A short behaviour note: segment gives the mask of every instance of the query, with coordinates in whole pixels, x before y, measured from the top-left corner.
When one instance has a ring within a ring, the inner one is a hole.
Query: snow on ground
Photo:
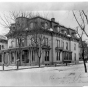
[[[85,73],[84,70],[84,65],[82,64],[78,64],[76,65],[65,66],[61,66],[53,67],[55,66],[49,67],[44,67],[40,68],[36,67],[37,68],[33,67],[28,67],[28,69],[14,70],[4,71],[0,71],[0,86],[88,86],[88,73]],[[88,64],[87,62],[87,66],[88,68]],[[17,68],[15,67],[13,66],[13,68]],[[0,69],[2,68],[1,66]]]

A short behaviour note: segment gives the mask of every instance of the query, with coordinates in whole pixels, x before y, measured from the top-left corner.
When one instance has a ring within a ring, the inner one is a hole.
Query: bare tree
[[[78,16],[79,14],[79,18],[77,18],[76,12],[73,11],[73,15],[79,27],[80,31],[79,32],[77,27],[77,33],[79,37],[82,47],[82,57],[84,64],[85,71],[87,74],[86,60],[85,62],[84,54],[84,50],[85,48],[83,42],[83,34],[85,34],[88,38],[88,35],[86,31],[86,27],[88,24],[88,18],[84,11],[83,10],[81,11],[77,11],[79,12]],[[80,36],[80,32],[81,30],[81,34]]]
[[[26,17],[25,18],[29,17],[27,18],[32,18],[33,16],[34,15],[30,12],[28,13],[20,12],[16,13],[18,12],[10,12],[9,17],[4,14],[2,15],[4,16],[0,16],[0,18],[2,22],[0,22],[0,24],[6,28],[10,29],[9,33],[5,36],[9,37],[10,36],[12,38],[16,38],[18,41],[18,52],[17,65],[17,69],[18,69],[21,56],[21,50],[22,38],[23,38],[27,35],[25,34],[24,33],[24,29],[25,29],[24,25],[20,22],[18,22],[20,21],[16,22],[16,19],[20,17],[22,18]],[[14,28],[11,26],[14,25]],[[4,64],[3,67],[4,69]],[[13,23],[12,24],[12,22],[13,22]],[[25,33],[26,33],[26,32],[25,31]]]
[[[44,44],[44,36],[43,35],[36,32],[36,33],[32,35],[31,39],[33,43],[32,42],[33,46],[37,47],[36,48],[36,52],[38,57],[39,65],[40,68],[40,62],[42,54],[42,48]]]
[[[20,17],[22,18],[26,17],[24,18],[29,18],[29,19],[37,16],[41,16],[37,11],[37,14],[35,14],[31,12],[25,13],[27,12],[17,12],[19,13],[15,12],[10,12],[9,17],[6,17],[5,14],[2,18],[0,15],[0,18],[4,24],[0,24],[6,28],[9,28],[10,29],[9,33],[10,37],[15,38],[18,40],[18,47],[19,45],[18,49],[18,53],[17,66],[17,70],[19,66],[18,62],[19,63],[21,56],[20,58],[21,54],[21,49],[22,37],[23,39],[26,35],[27,37],[27,32],[25,32],[24,29],[27,31],[28,31],[28,28],[23,26],[25,25],[21,23],[18,21],[17,23],[16,19]],[[35,28],[37,31],[35,31],[34,35],[33,33],[31,39],[34,44],[36,48],[37,55],[39,59],[39,68],[40,66],[40,61],[42,53],[42,49],[44,42],[44,38],[43,34],[40,33],[39,35],[40,30],[39,32],[38,30],[41,28],[37,26],[39,25],[35,26],[34,30]],[[12,23],[13,21],[13,25],[15,26],[14,30],[11,25],[12,25]],[[8,18],[11,20],[6,19]],[[7,36],[9,37],[8,34]]]
[[[82,54],[81,52],[82,56],[82,57],[84,64],[85,73],[87,73],[87,70],[86,61],[84,57],[85,57],[85,46],[83,40],[83,30],[81,34],[79,34],[78,30],[78,26],[76,32],[78,34],[81,45],[80,43],[81,46],[80,46],[82,49]]]

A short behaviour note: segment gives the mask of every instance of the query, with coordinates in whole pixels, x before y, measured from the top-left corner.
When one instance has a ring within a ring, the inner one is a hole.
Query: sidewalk
[[[68,67],[75,65],[83,64],[83,61],[81,61],[77,64],[73,63],[68,63],[68,65],[66,66],[66,64],[59,64],[55,66],[56,65],[50,65],[44,66],[46,65],[41,65],[41,67],[37,66],[39,65],[33,66],[19,66],[19,69],[18,70],[29,69],[39,68],[52,67],[65,67],[65,66]],[[17,68],[17,66],[4,66],[4,71],[10,71],[17,70]],[[3,71],[3,67],[1,65],[0,67],[0,71]]]

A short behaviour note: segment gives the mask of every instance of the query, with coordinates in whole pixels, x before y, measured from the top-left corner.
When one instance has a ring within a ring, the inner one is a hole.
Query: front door
[[[23,50],[22,55],[22,62],[25,63],[29,63],[28,54],[28,50]]]
[[[14,64],[15,62],[14,52],[11,52],[11,64]]]
[[[45,51],[45,61],[49,61],[49,51]]]

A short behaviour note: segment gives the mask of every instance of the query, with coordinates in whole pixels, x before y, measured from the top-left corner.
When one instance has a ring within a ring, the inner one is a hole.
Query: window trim
[[[57,47],[60,47],[60,40],[57,39],[56,42],[57,40]]]
[[[66,50],[68,50],[68,42],[66,42]]]
[[[48,38],[44,37],[44,45],[46,45],[47,47],[48,43]]]
[[[58,51],[56,51],[57,56],[56,54],[56,60],[59,61],[60,59],[60,52]]]
[[[60,47],[64,48],[64,42],[63,39],[61,43],[63,45]]]
[[[49,51],[45,51],[45,61],[49,61],[49,57],[50,53]]]
[[[76,44],[74,44],[74,50],[76,50]]]

